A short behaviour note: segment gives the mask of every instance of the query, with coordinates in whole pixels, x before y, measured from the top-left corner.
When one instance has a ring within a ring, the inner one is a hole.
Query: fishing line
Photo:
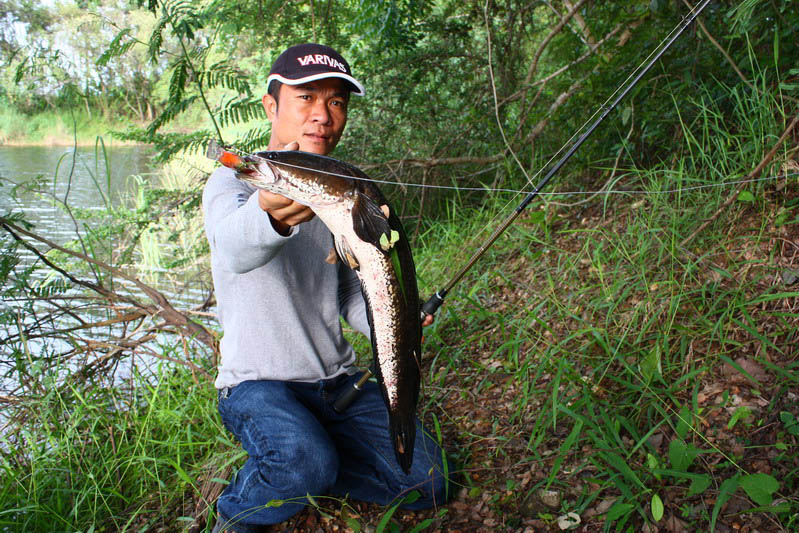
[[[606,194],[629,195],[656,195],[671,194],[712,188],[727,187],[744,183],[750,183],[770,181],[786,178],[799,177],[799,172],[794,172],[742,180],[735,180],[656,191],[649,191],[622,189],[618,190],[611,189],[538,192],[537,195],[544,196],[560,196]],[[394,181],[368,178],[320,170],[284,162],[270,161],[271,163],[288,167],[354,180],[367,181],[383,185],[444,190],[492,193],[490,192],[512,193],[516,196],[529,192],[529,189],[518,189],[483,187],[467,187],[443,185],[419,184],[421,183]],[[267,160],[254,154],[244,154],[251,158],[262,160]],[[236,150],[229,148],[232,152]]]
[[[669,189],[657,191],[628,190],[624,189],[617,190],[611,189],[587,190],[561,191],[539,192],[538,195],[545,196],[559,196],[600,194],[655,195],[670,194],[704,189],[726,187],[743,183],[750,183],[775,180],[799,176],[799,172],[781,174],[764,177],[741,180],[735,180],[716,183],[684,187],[676,189]],[[411,183],[394,182],[381,180],[368,180],[378,183],[392,185],[400,185],[408,187],[427,188],[474,192],[504,192],[517,194],[524,194],[526,190],[483,187],[466,187],[435,185],[426,185]]]

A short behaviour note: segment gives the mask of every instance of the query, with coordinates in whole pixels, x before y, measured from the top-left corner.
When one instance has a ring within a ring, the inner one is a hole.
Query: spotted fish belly
[[[353,230],[349,206],[345,202],[334,206],[315,209],[316,213],[333,233],[336,240],[344,240],[347,248],[353,252],[353,257],[357,263],[356,270],[370,308],[372,341],[376,351],[376,358],[386,391],[389,408],[398,408],[397,387],[400,369],[398,334],[403,318],[400,313],[404,308],[400,286],[390,257],[372,245],[359,239]]]
[[[415,414],[420,382],[419,356],[420,330],[418,299],[415,288],[415,272],[397,272],[402,263],[392,259],[392,254],[398,254],[397,250],[383,251],[374,245],[359,239],[353,229],[352,218],[347,203],[343,202],[333,207],[314,210],[333,233],[340,255],[352,255],[341,258],[356,269],[368,307],[372,344],[376,365],[376,372],[388,411],[391,437],[398,461],[405,472],[409,472],[412,460],[416,428]],[[402,274],[410,277],[413,282],[413,294],[406,294],[407,289],[403,284]],[[403,243],[405,252],[409,253],[408,243]]]

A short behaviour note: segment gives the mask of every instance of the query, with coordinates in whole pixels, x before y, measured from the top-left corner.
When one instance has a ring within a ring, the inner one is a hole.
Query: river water
[[[152,151],[145,146],[111,146],[104,151],[89,147],[18,147],[0,146],[0,216],[22,213],[27,221],[33,224],[32,232],[60,244],[75,241],[78,232],[85,235],[84,221],[75,222],[61,203],[86,212],[100,212],[108,206],[132,206],[141,181],[159,186],[161,174],[151,161]],[[207,295],[208,280],[197,279],[195,286],[186,283],[174,284],[174,277],[162,276],[152,283],[179,309],[187,309],[201,304]],[[7,377],[13,361],[2,341],[10,331],[0,327],[0,384],[0,396],[14,385]],[[32,283],[44,281],[53,272],[41,268],[34,276]],[[37,259],[31,252],[23,251],[21,255],[23,262],[29,264]],[[89,226],[103,223],[99,218],[96,222],[89,220]],[[15,302],[2,302],[3,306],[14,306]],[[38,249],[45,250],[46,246],[37,244]],[[33,340],[33,349],[38,347]]]
[[[75,238],[74,224],[64,210],[55,206],[47,196],[51,196],[74,207],[93,210],[103,209],[107,202],[115,206],[129,201],[136,188],[134,175],[153,180],[158,174],[149,161],[152,154],[148,147],[138,146],[110,147],[96,152],[93,147],[52,147],[48,146],[16,147],[0,146],[0,178],[2,182],[2,193],[0,197],[0,215],[12,212],[23,212],[28,221],[34,224],[36,232],[60,244]],[[38,181],[40,194],[18,190],[18,197],[12,197],[11,192],[13,185],[32,185]],[[108,160],[108,171],[106,171],[106,156]]]
[[[75,240],[78,232],[85,235],[84,221],[75,222],[61,203],[73,209],[101,212],[108,206],[132,206],[141,181],[157,188],[161,183],[161,172],[152,162],[153,151],[147,146],[114,146],[101,150],[90,147],[64,147],[36,146],[16,147],[0,146],[0,215],[23,213],[26,221],[34,225],[31,231],[58,244],[63,244]],[[157,288],[166,294],[176,306],[196,305],[207,292],[200,286],[187,288],[182,285],[179,290],[168,281],[157,283]],[[23,258],[33,260],[33,255],[23,250]],[[88,226],[100,224],[89,220]]]

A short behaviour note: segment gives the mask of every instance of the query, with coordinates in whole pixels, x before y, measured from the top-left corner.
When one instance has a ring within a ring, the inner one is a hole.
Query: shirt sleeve
[[[257,189],[235,178],[234,172],[227,168],[219,168],[210,176],[203,193],[203,206],[205,229],[212,253],[216,255],[221,265],[228,270],[235,273],[245,273],[268,263],[279,251],[285,242],[297,234],[300,228],[292,227],[288,236],[282,236],[273,228],[269,215],[259,207]]]
[[[371,333],[368,321],[365,300],[362,293],[361,284],[354,270],[340,262],[338,263],[339,273],[339,296],[340,314],[351,327],[364,334],[367,338],[371,339]]]

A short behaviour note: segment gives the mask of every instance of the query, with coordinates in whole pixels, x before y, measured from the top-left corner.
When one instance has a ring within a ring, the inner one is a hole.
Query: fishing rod
[[[685,17],[677,29],[675,34],[669,38],[663,46],[645,65],[638,74],[629,81],[620,91],[617,97],[608,105],[604,109],[602,113],[575,142],[563,156],[555,163],[541,180],[506,219],[501,223],[473,255],[465,266],[461,268],[443,288],[437,291],[423,304],[421,311],[423,320],[426,315],[434,315],[443,303],[445,298],[449,292],[463,277],[531,202],[573,155],[585,141],[619,103],[635,86],[711,1],[705,1],[691,13]]]
[[[711,1],[704,0],[702,4],[687,15],[677,27],[676,31],[631,80],[621,88],[617,97],[608,105],[604,109],[602,113],[575,142],[563,156],[555,163],[541,180],[506,219],[501,223],[466,264],[446,285],[431,296],[421,307],[421,318],[423,322],[428,315],[433,316],[444,302],[444,299],[449,292],[466,274],[498,238],[516,219],[573,155],[599,125],[643,77]],[[333,404],[334,411],[341,413],[355,400],[363,387],[374,373],[368,368],[357,382],[349,389],[340,395]]]

